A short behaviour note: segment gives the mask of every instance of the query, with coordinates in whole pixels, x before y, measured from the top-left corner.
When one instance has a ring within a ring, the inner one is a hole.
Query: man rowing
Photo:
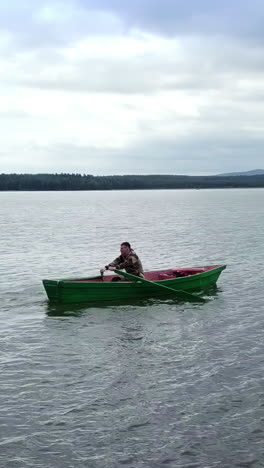
[[[129,242],[123,242],[120,247],[120,253],[122,254],[110,263],[100,270],[101,276],[107,270],[113,271],[116,269],[123,270],[124,268],[127,273],[144,278],[143,267],[141,262],[138,256],[132,248]]]

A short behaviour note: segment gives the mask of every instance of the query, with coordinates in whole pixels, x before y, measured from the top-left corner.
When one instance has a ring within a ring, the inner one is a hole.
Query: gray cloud
[[[24,157],[30,153],[33,157],[33,161],[29,163],[17,158],[14,162],[14,166],[8,171],[27,172],[65,172],[82,173],[98,175],[121,174],[176,174],[203,175],[220,173],[224,167],[227,171],[236,171],[238,167],[242,170],[247,170],[252,167],[251,163],[253,159],[256,167],[263,167],[263,157],[262,153],[264,142],[263,135],[256,139],[249,136],[231,132],[227,134],[223,128],[221,132],[213,131],[209,134],[201,134],[197,132],[189,139],[163,139],[159,137],[144,140],[134,145],[128,146],[125,150],[109,148],[100,149],[89,145],[59,144],[35,145],[27,146],[20,150]],[[9,155],[5,155],[7,159],[2,161],[11,167],[7,160]],[[1,172],[6,172],[3,164]]]
[[[131,2],[120,0],[68,0],[55,2],[44,0],[13,0],[11,5],[5,2],[0,3],[0,30],[11,35],[11,40],[15,42],[16,48],[36,48],[59,47],[86,36],[127,34],[133,28],[167,37],[192,36],[207,36],[236,37],[247,42],[254,41],[263,42],[263,27],[264,5],[262,0],[240,0],[238,5],[237,0],[224,0],[217,2],[209,0],[189,0],[185,2],[181,0],[135,0]]]
[[[264,10],[264,5],[262,0],[239,0],[222,0],[218,2],[210,0],[189,0],[184,2],[180,0],[135,0],[132,2],[125,2],[121,0],[78,0],[79,4],[88,9],[102,9],[105,11],[111,11],[122,18],[128,28],[134,27],[156,33],[173,36],[181,34],[185,35],[194,34],[204,35],[205,34],[223,34],[243,36],[254,38],[263,38],[263,32],[262,21]]]
[[[13,0],[12,5],[0,4],[0,61],[2,57],[2,77],[0,120],[2,129],[0,162],[3,171],[31,172],[81,172],[98,174],[123,173],[178,173],[187,174],[224,172],[262,167],[264,75],[262,19],[264,14],[264,4],[257,0],[241,0],[238,7],[237,0],[208,1],[144,0],[129,2],[122,0],[76,0],[54,3],[43,0]],[[69,48],[74,48],[79,40],[97,39],[101,37],[110,42],[112,53],[70,55]],[[141,41],[154,39],[163,46],[132,54],[114,54],[118,35],[120,42],[131,38]],[[94,143],[92,137],[94,121],[102,122],[102,136],[112,131],[111,123],[118,114],[115,132],[128,134],[129,138],[120,144],[110,144],[105,136],[104,147]],[[194,104],[193,112],[177,101],[179,93]],[[100,96],[100,105],[105,101],[105,107],[97,114],[96,100],[92,105],[88,99]],[[78,126],[83,120],[87,126],[87,139],[84,131],[79,135]],[[29,111],[30,98],[39,102],[39,113],[36,105]],[[128,118],[127,126],[122,126],[123,116]],[[13,96],[17,93],[17,105]],[[28,102],[23,97],[29,95]]]
[[[82,58],[76,61],[67,60],[59,51],[45,49],[30,56],[28,60],[17,61],[17,70],[8,78],[25,86],[43,89],[67,90],[71,92],[78,92],[124,94],[152,94],[160,91],[183,90],[190,92],[231,89],[234,94],[234,99],[247,97],[253,99],[255,94],[259,95],[262,91],[261,86],[251,89],[238,89],[238,83],[246,79],[261,79],[264,71],[264,63],[263,59],[264,49],[260,47],[252,48],[236,42],[214,40],[209,46],[204,40],[200,40],[198,47],[193,38],[186,43],[181,43],[182,53],[180,58],[172,48],[170,55],[163,56],[163,50],[157,51],[153,50],[145,54],[129,57],[108,57],[106,53],[101,59],[96,57]]]

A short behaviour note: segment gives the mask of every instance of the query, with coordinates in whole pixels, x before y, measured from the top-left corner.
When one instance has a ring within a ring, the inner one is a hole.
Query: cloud
[[[0,171],[35,172],[87,172],[96,174],[119,173],[169,173],[210,173],[261,167],[262,152],[264,75],[262,32],[259,26],[264,6],[256,0],[251,3],[241,0],[239,11],[234,0],[216,2],[190,0],[186,3],[177,0],[123,2],[115,0],[49,2],[44,0],[14,0],[11,5],[0,4],[0,126]]]
[[[199,36],[220,34],[223,35],[246,37],[263,38],[262,16],[264,7],[262,0],[240,0],[238,5],[237,0],[221,0],[221,2],[216,2],[209,0],[189,0],[184,2],[181,0],[135,0],[132,2],[125,2],[122,0],[97,0],[96,2],[89,0],[79,0],[78,3],[88,10],[101,10],[111,12],[122,19],[127,29],[132,28],[136,28],[156,34],[168,36],[191,35],[199,35]]]
[[[121,23],[119,17],[110,11],[96,10],[88,10],[83,6],[74,0],[59,0],[55,1],[47,0],[13,0],[11,5],[1,1],[0,8],[0,30],[3,34],[8,36],[17,50],[38,50],[42,48],[50,50],[64,46],[83,37],[89,36],[108,35],[114,35],[121,27]]]

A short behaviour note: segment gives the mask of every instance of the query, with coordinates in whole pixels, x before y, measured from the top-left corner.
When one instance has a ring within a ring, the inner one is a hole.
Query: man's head
[[[127,257],[129,254],[131,250],[131,246],[129,242],[123,242],[120,247],[120,251],[122,256]]]

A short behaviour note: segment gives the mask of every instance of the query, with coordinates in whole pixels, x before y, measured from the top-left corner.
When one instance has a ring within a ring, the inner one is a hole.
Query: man
[[[144,276],[142,264],[139,258],[132,248],[129,242],[123,242],[120,247],[120,253],[122,254],[110,263],[100,270],[102,276],[104,272],[106,270],[114,271],[116,269],[125,269],[127,273],[144,278]]]

